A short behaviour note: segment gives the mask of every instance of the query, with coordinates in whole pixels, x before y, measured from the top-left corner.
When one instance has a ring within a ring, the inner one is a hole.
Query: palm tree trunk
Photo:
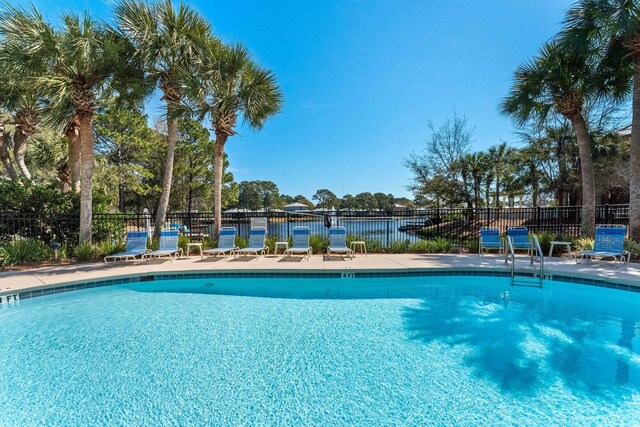
[[[176,147],[178,136],[178,119],[170,119],[167,124],[167,152],[162,191],[156,215],[154,234],[154,237],[159,238],[161,230],[165,222],[167,213],[171,189],[174,160]],[[170,111],[171,105],[167,102],[167,110]]]
[[[5,131],[5,122],[0,122],[0,159],[7,173],[12,180],[15,181],[18,179],[18,175],[12,163],[8,147],[7,140],[8,136]]]
[[[221,203],[224,154],[224,148],[228,135],[216,130],[216,139],[214,149],[214,227],[214,238],[218,240],[219,233],[221,226],[221,218],[222,208]]]
[[[65,131],[65,135],[68,141],[68,155],[69,159],[68,161],[70,173],[71,189],[78,194],[81,190],[81,168],[82,164],[81,153],[81,146],[80,133],[78,127],[78,119],[74,118],[72,122],[67,127]]]
[[[634,58],[634,71],[633,88],[632,111],[632,123],[630,143],[630,204],[629,213],[630,237],[636,241],[640,241],[640,54],[636,54]]]
[[[500,176],[498,175],[496,175],[496,183],[495,202],[495,207],[498,208],[500,207]]]
[[[593,163],[591,151],[590,137],[588,131],[587,125],[581,113],[575,113],[570,118],[575,132],[579,150],[582,190],[581,231],[584,236],[592,237],[595,233],[595,185]]]
[[[79,239],[80,243],[91,243],[92,231],[92,178],[94,167],[93,136],[92,121],[92,115],[88,114],[79,118],[79,127],[81,154],[82,163],[81,164],[81,173],[80,232]]]
[[[27,141],[28,135],[23,131],[18,128],[16,128],[14,135],[14,158],[17,165],[21,173],[26,179],[31,180],[31,175],[26,165],[25,160],[26,153],[27,149]]]

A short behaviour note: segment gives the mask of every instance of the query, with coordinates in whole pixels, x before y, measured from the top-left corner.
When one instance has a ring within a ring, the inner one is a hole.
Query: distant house
[[[313,212],[318,213],[335,213],[338,211],[334,208],[336,207],[327,208],[319,207],[314,209],[313,208]]]
[[[284,211],[289,212],[295,212],[308,211],[310,210],[308,206],[304,204],[295,202],[297,203],[292,203],[284,206]]]
[[[397,203],[393,205],[393,209],[396,210],[405,210],[408,208],[404,205],[400,204],[397,204]]]

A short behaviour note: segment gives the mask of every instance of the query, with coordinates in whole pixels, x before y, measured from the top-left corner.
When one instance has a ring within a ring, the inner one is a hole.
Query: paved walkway
[[[17,272],[0,272],[0,295],[28,289],[35,289],[72,282],[88,281],[121,276],[167,272],[178,272],[212,270],[252,270],[259,271],[298,270],[317,271],[423,269],[465,269],[486,268],[507,270],[503,258],[493,254],[488,256],[448,254],[444,255],[424,254],[371,254],[367,257],[357,256],[352,260],[334,256],[330,257],[315,255],[308,261],[302,261],[298,258],[284,258],[280,256],[272,256],[258,259],[251,257],[232,259],[228,260],[209,258],[201,260],[199,256],[193,256],[189,259],[184,258],[171,262],[167,259],[150,261],[139,263],[96,263],[49,267]],[[616,269],[613,262],[603,261],[575,265],[575,261],[561,258],[545,258],[545,274],[567,274],[576,276],[606,278],[625,283],[640,284],[640,265],[635,263],[624,265]],[[531,269],[527,256],[519,256],[516,262],[517,269]]]

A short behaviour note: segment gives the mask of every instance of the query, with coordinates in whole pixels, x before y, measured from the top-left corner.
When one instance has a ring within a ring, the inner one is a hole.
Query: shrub
[[[244,248],[248,246],[248,240],[240,236],[236,236],[235,239],[235,245],[239,247],[240,248]]]
[[[417,241],[409,245],[408,251],[418,253],[445,253],[450,251],[452,247],[452,243],[447,239],[441,238],[431,240],[423,240]]]
[[[594,245],[594,240],[593,238],[585,237],[581,237],[583,238],[578,238],[575,242],[575,246],[576,250],[582,251],[585,250],[592,250]]]
[[[464,247],[471,253],[475,253],[475,254],[479,253],[479,239],[473,239],[466,241]]]
[[[320,235],[310,235],[309,244],[312,249],[313,253],[319,254],[320,253],[326,253],[327,248],[329,245],[329,239]]]
[[[281,241],[275,236],[270,236],[268,237],[267,238],[265,244],[269,249],[269,253],[273,254],[275,250],[275,242],[277,241]]]
[[[96,245],[97,254],[96,256],[102,255],[105,256],[124,251],[126,249],[126,245],[124,242],[118,241],[104,240]]]
[[[87,261],[92,260],[102,255],[103,253],[99,247],[95,245],[86,242],[79,245],[75,249],[75,255],[78,261]]]
[[[631,239],[625,239],[624,244],[624,250],[629,251],[631,255],[631,256],[635,258],[640,256],[640,243],[637,242]]]
[[[190,243],[190,239],[188,236],[180,235],[178,238],[178,246],[186,255],[187,248],[187,244]],[[194,250],[196,249],[195,247]]]
[[[543,253],[546,254],[548,253],[551,245],[551,241],[558,240],[558,236],[554,233],[547,231],[540,233],[533,233],[533,236],[536,236],[537,238]]]
[[[2,266],[9,266],[22,263],[44,261],[52,258],[53,251],[49,246],[44,243],[34,239],[26,239],[13,241],[5,245],[2,249]]]
[[[391,242],[388,248],[388,252],[396,254],[399,253],[403,253],[407,252],[407,250],[408,246],[406,241],[404,240],[398,240]]]

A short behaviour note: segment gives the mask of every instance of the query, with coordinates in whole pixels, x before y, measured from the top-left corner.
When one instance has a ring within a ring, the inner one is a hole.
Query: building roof
[[[310,208],[305,204],[296,202],[293,203],[291,203],[284,206],[284,208],[298,207],[302,207],[306,209]]]

